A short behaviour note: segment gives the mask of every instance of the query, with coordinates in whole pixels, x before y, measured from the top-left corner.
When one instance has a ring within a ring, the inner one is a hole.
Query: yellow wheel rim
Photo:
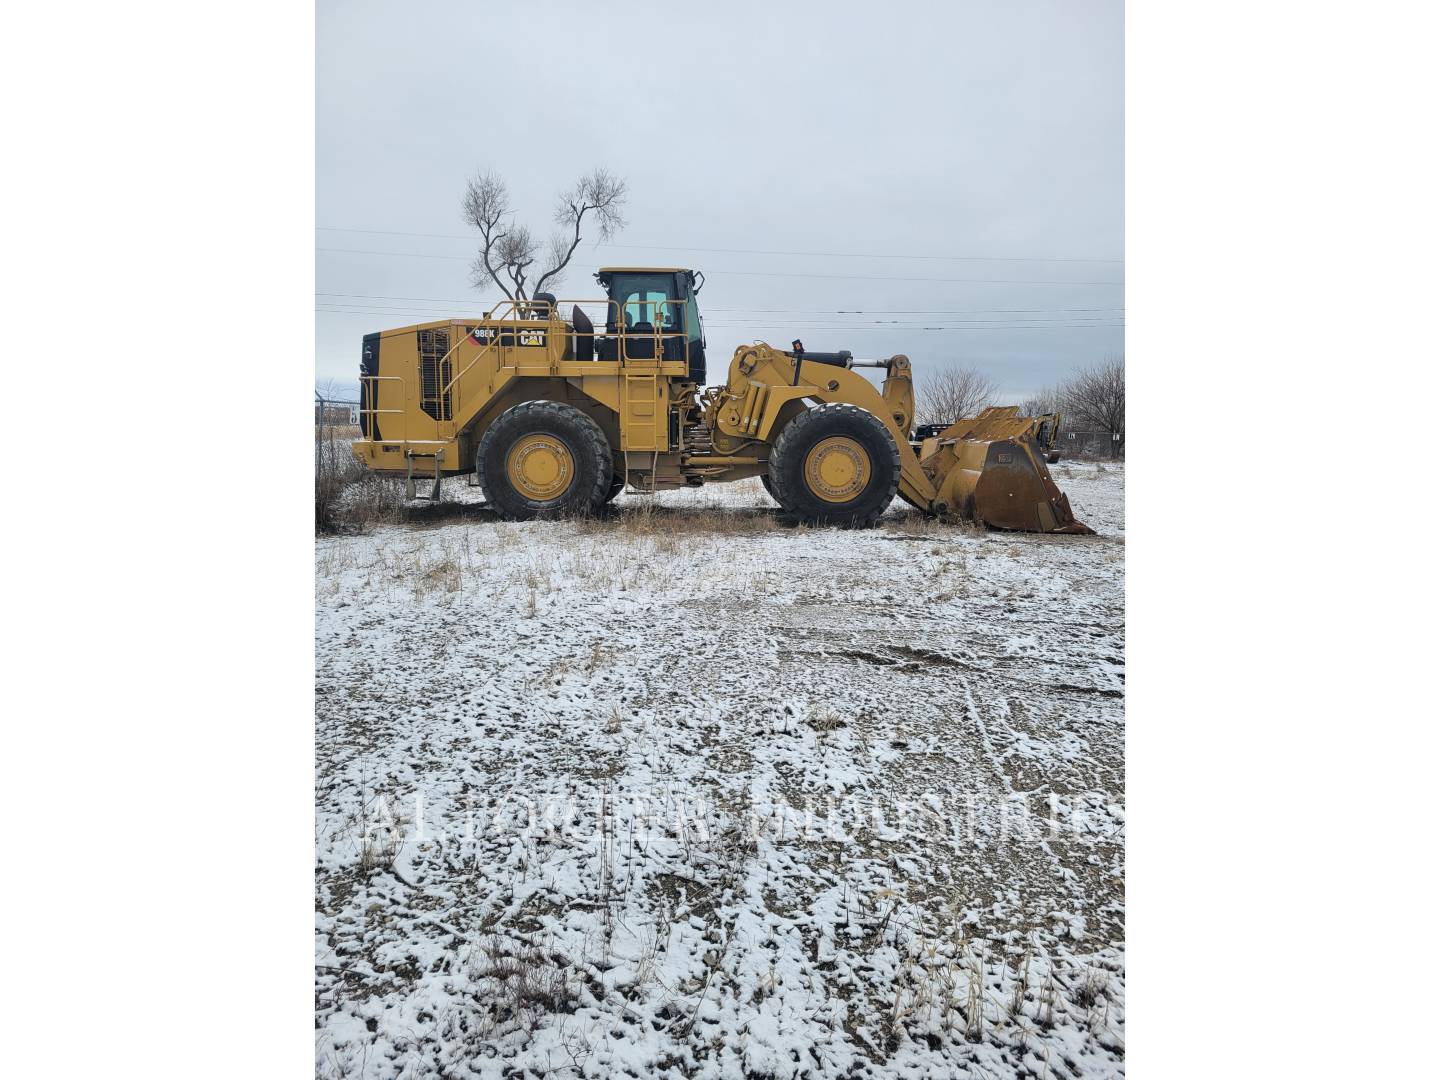
[[[512,487],[528,500],[539,502],[551,501],[564,493],[573,481],[575,470],[573,457],[567,446],[554,436],[547,434],[532,434],[517,440],[507,455],[507,474]]]
[[[871,477],[871,461],[868,453],[856,440],[843,436],[833,436],[820,441],[810,450],[805,459],[804,473],[808,489],[822,500],[833,503],[846,503],[859,496],[866,489]]]

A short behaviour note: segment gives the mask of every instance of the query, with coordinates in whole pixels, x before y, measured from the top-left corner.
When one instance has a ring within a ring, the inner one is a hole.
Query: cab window
[[[699,312],[697,298],[692,290],[687,297],[685,303],[687,339],[693,342],[701,342],[703,338],[703,329]]]
[[[675,332],[680,323],[679,304],[666,302],[676,300],[673,274],[641,274],[615,278],[613,298],[618,304],[622,313],[623,325],[627,328],[643,323],[658,327],[663,331]]]
[[[624,303],[624,319],[627,327],[643,323],[654,325],[663,325],[663,329],[671,329],[675,318],[674,307],[665,303],[667,297],[663,292],[648,291],[627,293]]]

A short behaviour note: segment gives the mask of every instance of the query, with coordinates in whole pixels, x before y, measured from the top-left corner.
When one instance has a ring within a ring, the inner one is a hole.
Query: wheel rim
[[[872,469],[869,455],[859,442],[846,436],[833,436],[820,441],[806,455],[804,470],[807,486],[820,499],[833,503],[846,503],[859,496],[866,488],[870,481]]]
[[[532,434],[517,440],[507,455],[507,474],[512,487],[529,500],[539,502],[551,501],[559,497],[569,488],[575,473],[574,459],[568,447],[555,436],[547,434]]]

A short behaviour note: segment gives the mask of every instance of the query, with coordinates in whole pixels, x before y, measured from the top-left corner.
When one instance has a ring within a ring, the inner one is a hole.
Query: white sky
[[[583,172],[602,163],[629,180],[628,227],[611,246],[584,242],[557,293],[564,299],[600,295],[589,273],[600,264],[687,265],[703,271],[710,382],[720,381],[735,346],[758,338],[783,347],[796,335],[812,350],[851,349],[858,357],[908,353],[920,374],[952,364],[980,366],[1013,400],[1123,348],[1123,5],[1117,0],[965,0],[955,3],[658,5],[376,4],[320,0],[317,18],[317,225],[316,379],[353,384],[363,333],[438,317],[475,315],[499,297],[471,288],[460,201],[467,177],[489,167],[508,179],[522,220],[547,235],[554,196]]]

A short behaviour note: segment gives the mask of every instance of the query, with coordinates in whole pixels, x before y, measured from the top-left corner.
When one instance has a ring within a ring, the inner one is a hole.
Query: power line
[[[827,331],[862,332],[884,332],[893,333],[897,331],[926,332],[936,331],[1081,329],[1123,327],[1124,322],[1074,322],[1022,323],[993,322],[956,326],[930,326],[918,324],[849,326],[841,324],[791,325],[786,329],[798,332]],[[368,318],[387,318],[429,313],[350,310],[316,307],[317,313],[357,316]],[[712,322],[706,324],[712,328],[760,329],[776,324]]]
[[[1101,307],[1097,308],[995,309],[766,309],[744,308],[706,308],[711,311],[744,312],[774,314],[852,315],[857,314],[925,314],[1046,313],[1124,312],[1125,307]]]
[[[868,280],[1006,285],[1095,286],[1124,286],[1124,281],[1069,281],[994,279],[963,279],[916,277],[901,277],[878,275],[840,275],[792,272],[767,272],[717,269],[711,272],[716,275],[760,276],[846,280]],[[462,256],[382,251],[363,249],[341,249],[318,247],[318,252],[435,259],[472,262],[470,256]],[[573,264],[574,269],[601,269],[597,264]]]
[[[791,251],[763,249],[725,249],[696,247],[614,243],[610,242],[595,246],[644,250],[659,250],[841,258],[858,258],[948,261],[1027,262],[1122,264],[1124,259],[1085,257],[1021,257],[885,254],[842,252]],[[473,242],[478,238],[474,235],[425,233],[341,227],[316,226],[317,231],[326,231],[361,234],[461,240]]]
[[[839,315],[868,314],[982,314],[1007,313],[1028,314],[1114,312],[1124,311],[1124,307],[1110,307],[1019,309],[1008,308],[998,309],[772,309],[708,307],[704,310],[711,311],[790,314]],[[466,305],[476,303],[478,298],[420,298],[373,294],[348,294],[316,291],[315,296],[324,296],[426,303]],[[597,299],[593,303],[604,303]]]
[[[926,314],[948,316],[992,315],[996,318],[961,318],[955,321],[971,323],[1040,322],[1092,322],[1124,319],[1124,309],[978,309],[970,310],[902,313],[907,315]],[[906,318],[863,318],[867,314],[885,314],[860,311],[842,313],[796,314],[778,318],[768,318],[771,313],[732,309],[730,314],[706,315],[706,325],[735,325],[749,323],[760,325],[778,325],[794,318],[804,322],[830,326],[870,324],[895,326],[914,325],[935,320]],[[426,316],[432,320],[481,321],[489,317],[484,313],[475,311],[456,313],[453,308],[418,307],[403,303],[354,303],[363,296],[352,299],[317,299],[317,305],[326,308],[372,311],[390,314],[412,314]]]
[[[467,320],[462,316],[452,316],[442,311],[391,305],[362,305],[342,303],[337,301],[320,301],[326,310],[348,310],[365,311],[379,314],[431,316],[433,320],[453,319],[459,321],[478,321],[478,317]],[[1080,324],[1118,320],[1124,316],[1113,314],[1056,319],[1023,316],[1016,319],[963,319],[958,321],[981,325],[1017,322],[1026,323],[1067,323]],[[803,322],[838,328],[871,325],[901,327],[922,325],[925,323],[895,319],[875,319],[854,323],[820,322],[812,317]],[[715,320],[706,319],[706,325],[722,325],[731,326],[746,325],[769,326],[778,325],[779,321],[746,316],[740,316]]]

